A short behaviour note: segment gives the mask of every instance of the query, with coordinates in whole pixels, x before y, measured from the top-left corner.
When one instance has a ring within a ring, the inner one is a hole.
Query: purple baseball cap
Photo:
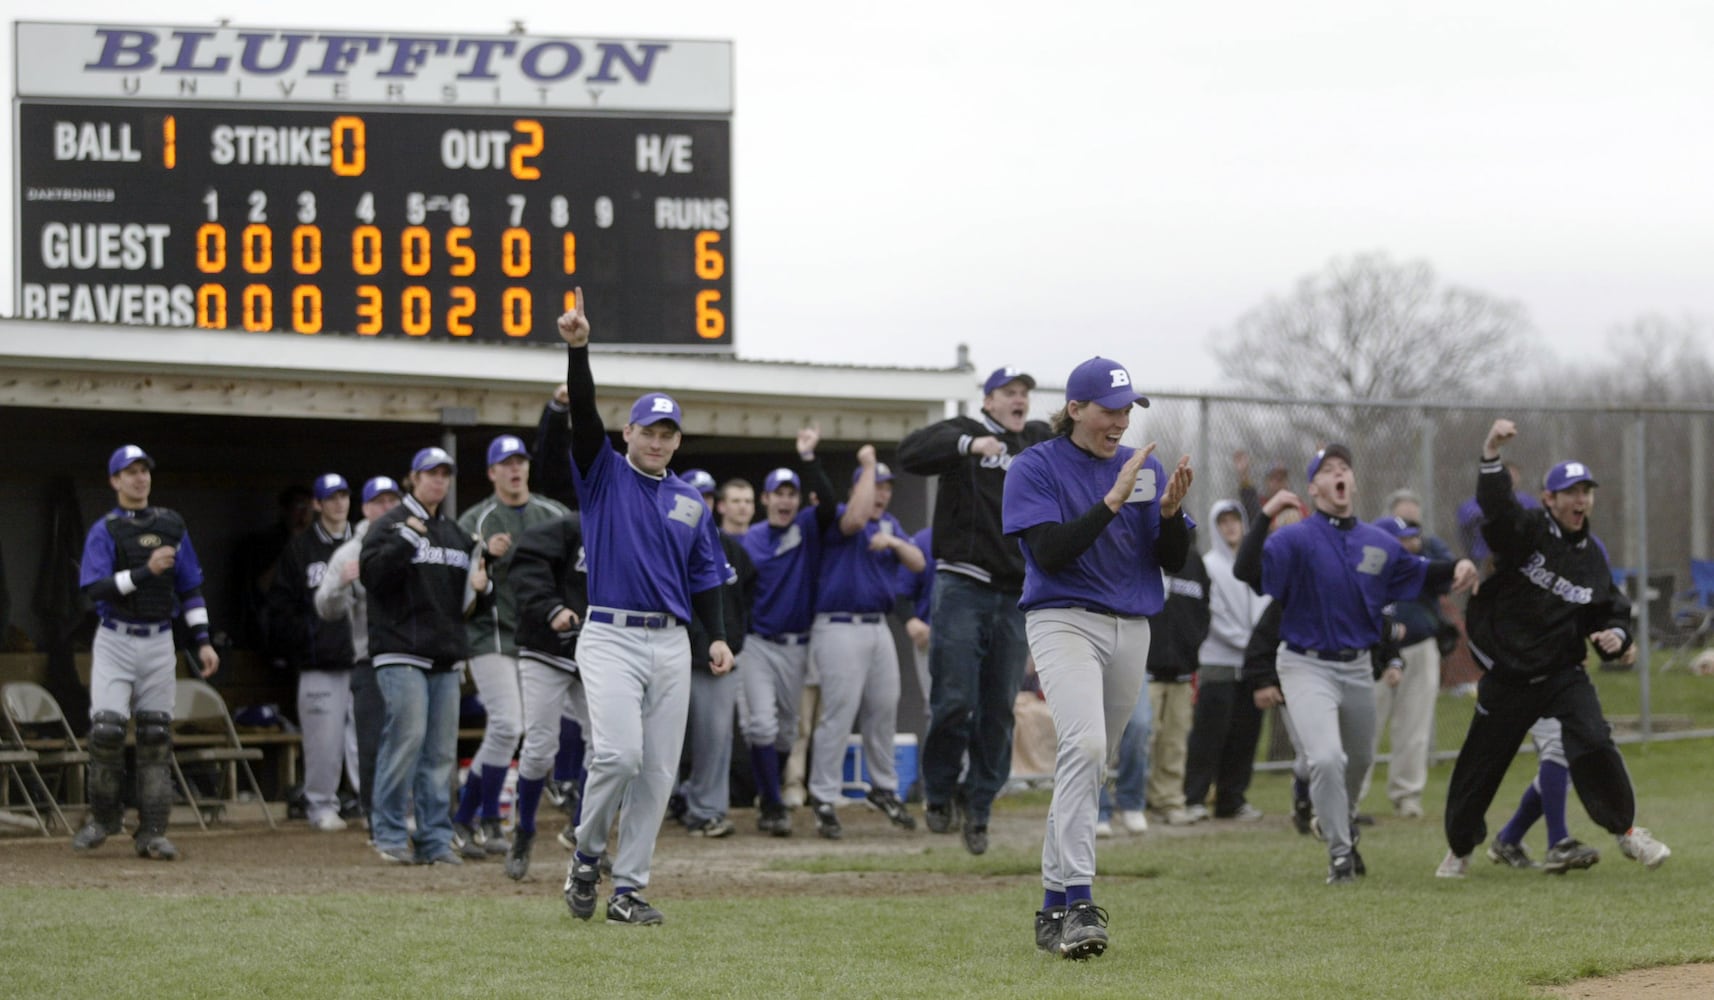
[[[390,477],[384,476],[375,476],[366,481],[362,489],[362,502],[367,504],[383,493],[391,493],[402,498],[403,492],[398,483]]]
[[[1306,478],[1312,480],[1326,458],[1338,458],[1343,460],[1349,467],[1354,468],[1354,463],[1351,451],[1344,444],[1332,443],[1317,451],[1307,465]]]
[[[1013,381],[1021,381],[1027,390],[1034,390],[1037,384],[1035,379],[1030,375],[1015,367],[1008,366],[995,369],[988,377],[983,386],[984,395],[990,394]]]
[[[797,473],[789,468],[781,467],[770,472],[765,479],[763,491],[769,493],[776,491],[781,485],[789,485],[801,492],[802,488],[801,481]]]
[[[889,467],[884,463],[877,462],[875,468],[875,482],[878,484],[891,481],[894,477]],[[853,486],[860,479],[863,471],[861,465],[853,472],[852,479]]]
[[[682,429],[683,424],[682,411],[678,403],[665,393],[648,393],[638,398],[631,408],[629,422],[639,426],[646,426],[665,420],[670,420]]]
[[[1133,404],[1149,407],[1149,399],[1135,389],[1129,371],[1118,362],[1097,356],[1078,365],[1067,379],[1065,401],[1091,402],[1109,409],[1122,409]]]
[[[1395,515],[1381,517],[1372,523],[1393,537],[1400,540],[1421,536],[1421,530],[1420,526]]]
[[[679,474],[679,478],[704,495],[712,494],[717,492],[717,485],[713,476],[708,472],[701,469],[692,469]]]
[[[1544,489],[1550,492],[1557,492],[1565,490],[1579,483],[1587,482],[1593,487],[1599,487],[1587,466],[1580,462],[1568,461],[1559,463],[1551,468],[1544,479]]]
[[[428,447],[418,451],[412,460],[411,467],[411,472],[420,472],[444,465],[456,471],[456,464],[451,455],[441,448],[437,447]]]
[[[113,476],[134,463],[141,461],[152,471],[155,466],[154,460],[139,447],[135,445],[126,444],[115,450],[111,455],[108,462],[109,475]]]
[[[341,491],[350,493],[350,485],[344,477],[337,473],[328,473],[316,478],[313,488],[313,495],[316,500],[324,500]]]
[[[487,450],[487,465],[492,466],[498,464],[515,455],[521,455],[527,459],[529,454],[524,442],[517,436],[509,434],[503,434],[493,439]]]

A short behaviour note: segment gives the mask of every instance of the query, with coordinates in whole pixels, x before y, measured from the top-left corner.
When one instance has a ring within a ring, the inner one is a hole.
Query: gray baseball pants
[[[108,711],[128,719],[134,711],[172,714],[175,704],[176,653],[170,629],[143,636],[121,633],[105,627],[96,627],[92,644],[91,689],[91,719],[97,712]]]
[[[800,709],[809,663],[809,646],[796,641],[803,636],[791,633],[774,638],[787,640],[783,643],[751,633],[744,643],[744,669],[737,672],[745,708],[743,734],[751,746],[773,745],[783,757],[790,752],[798,730]]]
[[[687,737],[690,747],[691,771],[680,790],[686,802],[685,822],[691,825],[726,816],[729,807],[733,722],[742,687],[740,678],[731,674],[716,676],[706,669],[698,667],[691,670]]]
[[[1375,705],[1371,661],[1365,656],[1351,662],[1325,661],[1293,652],[1281,644],[1276,664],[1283,694],[1290,708],[1289,721],[1292,738],[1308,765],[1311,800],[1331,857],[1348,854],[1352,848],[1351,821],[1365,775],[1372,761],[1375,737]]]
[[[518,767],[519,778],[527,780],[545,779],[551,774],[560,743],[560,718],[567,712],[581,723],[589,716],[583,687],[578,674],[547,665],[537,660],[522,658],[518,662],[524,729]]]
[[[826,614],[816,616],[810,648],[821,689],[820,719],[812,737],[808,792],[816,800],[838,804],[842,796],[841,768],[854,721],[858,724],[873,789],[896,793],[897,785],[894,751],[900,685],[899,664],[892,632],[886,623],[832,622]]]
[[[340,778],[342,769],[349,775],[353,788],[360,788],[353,703],[349,670],[310,670],[298,674],[297,711],[301,733],[304,770],[304,789],[308,820],[313,823],[330,813],[337,814]]]
[[[1042,853],[1043,888],[1063,892],[1067,885],[1091,885],[1096,871],[1096,826],[1101,785],[1116,756],[1123,733],[1143,690],[1151,631],[1146,618],[1123,618],[1075,608],[1026,611],[1025,632],[1041,686],[1054,723],[1057,748],[1053,790]]]
[[[690,651],[687,631],[682,624],[660,629],[634,628],[586,620],[578,642],[577,657],[588,706],[591,736],[581,820],[576,833],[579,852],[592,858],[606,851],[609,831],[617,813],[620,843],[614,856],[613,875],[615,885],[644,889],[648,883],[654,846],[675,780],[686,728],[690,682]],[[616,611],[618,615],[643,613]]]
[[[487,766],[507,768],[518,748],[523,729],[523,718],[519,673],[519,660],[515,657],[497,653],[477,655],[468,661],[470,673],[486,711],[486,724],[483,740],[472,759],[472,768]]]

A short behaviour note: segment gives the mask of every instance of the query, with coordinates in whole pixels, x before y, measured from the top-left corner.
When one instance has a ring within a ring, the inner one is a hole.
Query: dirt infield
[[[411,867],[386,864],[366,844],[366,835],[356,828],[340,833],[316,833],[301,822],[281,822],[279,832],[270,832],[259,819],[223,823],[205,834],[187,822],[169,831],[184,856],[178,863],[145,862],[135,857],[129,837],[116,837],[89,855],[74,855],[65,836],[48,839],[10,834],[0,840],[0,885],[100,889],[180,895],[387,893],[526,896],[558,891],[569,855],[554,838],[565,823],[561,814],[544,810],[530,874],[522,883],[505,878],[499,858],[456,867]],[[679,899],[797,895],[889,896],[1017,888],[1018,878],[934,873],[769,871],[768,864],[779,859],[824,856],[832,852],[856,854],[961,850],[959,838],[894,830],[878,812],[860,806],[841,809],[844,836],[837,846],[816,836],[812,814],[795,810],[796,833],[788,839],[758,835],[752,810],[734,811],[735,835],[718,841],[689,837],[672,824],[662,827],[651,884],[661,895]],[[996,815],[990,831],[994,845],[1018,848],[1040,845],[1041,817]]]
[[[1613,976],[1580,981],[1571,985],[1553,988],[1549,995],[1570,1000],[1703,1000],[1714,995],[1714,964],[1703,963],[1635,970]]]

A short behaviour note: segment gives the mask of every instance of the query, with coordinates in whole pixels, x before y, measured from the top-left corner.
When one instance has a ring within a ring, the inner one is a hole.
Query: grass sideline
[[[1035,854],[1013,848],[971,858],[950,838],[923,838],[921,850],[882,854],[828,852],[795,866],[809,870],[933,871],[969,874],[969,891],[874,899],[820,897],[683,901],[661,898],[669,925],[648,931],[577,924],[554,893],[529,899],[362,895],[165,897],[64,890],[0,888],[0,964],[9,995],[39,997],[123,994],[200,997],[517,996],[1038,996],[1070,990],[1080,997],[1538,997],[1541,985],[1653,965],[1714,960],[1714,870],[1706,846],[1714,812],[1708,789],[1710,741],[1684,741],[1625,749],[1642,801],[1639,819],[1675,848],[1671,861],[1654,873],[1632,863],[1573,805],[1572,831],[1600,847],[1604,860],[1591,871],[1558,878],[1501,869],[1479,859],[1469,880],[1451,883],[1431,876],[1444,848],[1437,821],[1449,770],[1432,771],[1427,822],[1382,821],[1363,842],[1372,874],[1355,888],[1326,888],[1321,846],[1288,831],[1227,824],[1204,835],[1102,841],[1097,898],[1112,914],[1113,947],[1101,960],[1071,963],[1040,957],[1032,946],[1031,915],[1040,902]],[[1489,815],[1502,822],[1529,777],[1534,757],[1522,757]],[[1287,804],[1284,777],[1260,776],[1253,800],[1277,817]],[[1006,811],[1041,813],[1040,797],[1001,800]],[[1529,843],[1539,856],[1543,837],[1538,826]]]

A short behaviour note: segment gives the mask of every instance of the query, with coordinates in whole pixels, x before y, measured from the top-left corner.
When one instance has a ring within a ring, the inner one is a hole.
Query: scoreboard
[[[117,99],[92,100],[88,94],[21,95],[15,102],[17,314],[25,318],[161,327],[501,342],[558,343],[555,320],[581,285],[601,342],[667,348],[732,348],[732,236],[730,116],[598,108],[372,105],[221,99],[198,80],[192,96],[147,94],[120,74]],[[136,72],[166,64],[167,52],[145,68],[136,31],[115,41],[110,27],[95,40],[127,56]],[[205,31],[203,65],[215,65],[220,38]],[[30,56],[20,36],[20,75]]]

